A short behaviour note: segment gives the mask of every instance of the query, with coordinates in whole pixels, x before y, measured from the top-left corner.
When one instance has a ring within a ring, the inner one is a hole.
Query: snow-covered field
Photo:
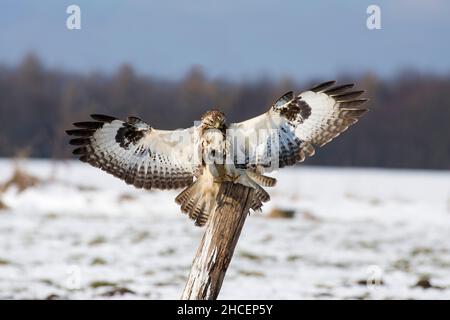
[[[267,299],[450,299],[450,172],[353,169],[333,169],[304,167],[297,169],[285,169],[277,174],[278,186],[268,189],[273,199],[263,209],[263,214],[252,214],[247,221],[223,285],[220,298]],[[180,212],[174,201],[177,191],[146,191],[134,189],[121,181],[87,165],[75,162],[24,161],[20,168],[42,179],[40,183],[21,192],[13,185],[0,194],[0,199],[7,208],[0,210],[0,298],[24,298],[31,299],[60,298],[67,299],[100,298],[176,299],[180,297],[202,231]],[[12,161],[0,159],[0,184],[9,179],[13,170]],[[293,219],[270,218],[267,213],[273,208],[296,210]]]

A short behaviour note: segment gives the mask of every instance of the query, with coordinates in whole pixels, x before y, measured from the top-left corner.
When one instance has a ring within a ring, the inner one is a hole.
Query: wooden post
[[[215,300],[219,294],[225,274],[231,260],[243,226],[249,210],[253,196],[253,189],[239,184],[227,183],[223,183],[219,192],[218,203],[215,210],[210,216],[203,236],[193,261],[189,277],[183,292],[181,300]]]

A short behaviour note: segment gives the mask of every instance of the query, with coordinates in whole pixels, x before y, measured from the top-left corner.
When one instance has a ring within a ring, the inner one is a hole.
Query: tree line
[[[17,66],[0,65],[0,157],[12,157],[22,154],[32,157],[70,158],[70,150],[64,130],[71,127],[72,122],[86,120],[90,113],[104,113],[124,118],[129,115],[136,115],[158,129],[172,129],[190,126],[208,109],[217,108],[224,112],[230,122],[241,121],[262,113],[283,93],[290,90],[302,91],[317,83],[328,79],[311,79],[302,83],[286,78],[277,81],[267,78],[245,81],[235,81],[207,78],[200,68],[193,68],[179,80],[168,80],[137,73],[130,65],[123,65],[111,74],[93,72],[84,74],[45,67],[35,55],[29,55]],[[388,167],[405,168],[450,169],[450,76],[406,71],[388,79],[382,79],[371,73],[358,76],[339,76],[340,83],[354,82],[357,88],[365,89],[370,100],[366,105],[371,111],[357,124],[339,138],[324,147],[305,163],[315,165]]]

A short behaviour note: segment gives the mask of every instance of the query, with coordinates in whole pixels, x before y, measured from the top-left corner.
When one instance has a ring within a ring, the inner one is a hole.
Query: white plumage
[[[200,125],[185,129],[172,131],[155,129],[137,117],[130,117],[125,121],[103,115],[91,115],[95,122],[80,122],[73,124],[78,128],[66,131],[70,135],[77,136],[69,142],[79,147],[74,150],[74,154],[80,155],[80,160],[102,169],[139,188],[152,188],[167,189],[186,188],[176,199],[182,209],[199,225],[205,224],[209,214],[214,208],[220,184],[224,182],[240,183],[255,189],[255,197],[252,204],[252,209],[257,210],[269,199],[269,194],[260,186],[273,186],[276,180],[262,174],[305,160],[305,156],[311,156],[315,153],[314,146],[323,146],[356,122],[368,110],[355,108],[368,99],[356,99],[364,91],[347,91],[354,86],[350,84],[333,87],[334,80],[319,85],[296,96],[293,92],[288,92],[275,102],[268,111],[261,115],[243,122],[227,125],[224,114],[219,111],[209,111],[203,115]]]

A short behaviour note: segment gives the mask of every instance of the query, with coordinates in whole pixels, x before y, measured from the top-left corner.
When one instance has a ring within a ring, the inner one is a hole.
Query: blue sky
[[[396,0],[298,1],[254,0],[232,1],[202,0],[131,1],[45,0],[40,1],[24,0],[0,0],[0,63],[15,64],[28,52],[36,52],[47,65],[83,72],[95,70],[110,72],[123,63],[130,63],[141,73],[170,78],[179,78],[194,65],[202,66],[206,73],[213,77],[220,76],[237,79],[261,76],[281,77],[288,76],[298,79],[324,78],[343,73],[359,73],[370,71],[387,77],[399,70],[408,68],[445,74],[450,74],[450,0]],[[66,27],[66,7],[74,3],[81,7],[82,30],[69,31]],[[366,26],[366,7],[375,3],[381,7],[382,30],[368,30]]]

